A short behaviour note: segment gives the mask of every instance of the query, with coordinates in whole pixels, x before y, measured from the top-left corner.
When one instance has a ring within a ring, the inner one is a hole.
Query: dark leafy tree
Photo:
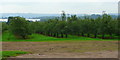
[[[29,24],[27,20],[24,19],[26,18],[18,17],[13,17],[10,21],[10,28],[9,28],[12,33],[16,36],[23,37],[21,38],[26,39],[28,35],[32,34],[31,33],[30,29],[29,28]]]

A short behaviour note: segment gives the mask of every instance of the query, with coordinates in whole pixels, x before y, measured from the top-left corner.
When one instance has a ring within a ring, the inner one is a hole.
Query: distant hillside
[[[5,17],[14,16],[18,16],[26,18],[41,17],[44,16],[61,16],[58,14],[40,14],[28,13],[0,13],[0,15],[2,15],[0,18]]]
[[[2,18],[6,18],[10,16],[18,16],[26,18],[42,18],[40,19],[44,18],[48,18],[47,19],[49,18],[60,17],[60,14],[42,14],[28,13],[0,13],[1,17],[0,15],[0,20]],[[99,14],[90,14],[92,15],[88,14],[88,16],[90,16],[92,18],[96,18],[101,15]],[[115,13],[110,13],[110,14],[113,18],[117,18],[117,15],[119,14]],[[87,14],[75,14],[80,17],[81,17]],[[72,15],[74,14],[69,14]],[[68,15],[67,14],[67,16],[68,16]]]

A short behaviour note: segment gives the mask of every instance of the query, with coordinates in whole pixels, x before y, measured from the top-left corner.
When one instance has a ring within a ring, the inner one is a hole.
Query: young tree
[[[111,29],[109,29],[109,25],[108,25],[111,20],[112,19],[110,15],[104,14],[103,14],[101,22],[102,22],[101,27],[102,38],[104,38],[106,33],[107,34],[109,33],[107,32]]]
[[[10,30],[14,35],[22,37],[24,39],[26,39],[28,35],[32,34],[31,33],[29,26],[28,20],[27,22],[25,19],[26,18],[18,17],[13,17],[10,21],[10,29],[9,27]]]
[[[92,21],[92,34],[94,34],[94,38],[96,38],[98,34],[99,25],[99,21],[101,18],[99,16],[98,18]]]
[[[67,38],[67,25],[65,21],[60,21],[56,24],[55,29],[57,32],[57,33],[61,34],[61,38],[63,38],[65,33]]]

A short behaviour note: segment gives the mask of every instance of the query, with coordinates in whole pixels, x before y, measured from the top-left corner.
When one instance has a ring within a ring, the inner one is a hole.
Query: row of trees
[[[82,19],[79,18],[75,15],[71,15],[71,17],[66,17],[65,13],[63,11],[62,18],[61,20],[60,20],[56,18],[57,19],[50,19],[49,21],[43,22],[33,22],[31,23],[32,29],[33,29],[35,33],[39,33],[50,36],[56,37],[60,37],[64,38],[62,37],[67,37],[68,34],[76,35],[81,36],[79,35],[84,36],[84,34],[87,34],[87,38],[88,36],[89,38],[90,34],[94,35],[95,39],[99,33],[100,35],[101,33],[103,39],[107,33],[108,34],[112,37],[112,35],[119,35],[119,31],[120,29],[118,27],[118,20],[116,19],[111,19],[113,18],[109,15],[105,14],[102,15],[102,17],[98,17],[97,19],[93,19],[86,16],[84,17],[86,18]]]
[[[112,37],[112,35],[119,35],[119,31],[120,29],[118,27],[118,21],[120,20],[114,19],[109,15],[105,14],[102,15],[102,17],[98,17],[97,19],[88,18],[90,17],[86,16],[85,15],[84,19],[79,18],[75,15],[71,15],[70,17],[66,17],[66,15],[64,11],[61,16],[61,19],[57,18],[48,20],[48,21],[43,22],[39,21],[40,22],[30,22],[25,20],[25,18],[17,17],[9,17],[9,20],[7,24],[3,23],[3,31],[8,29],[5,27],[9,27],[8,26],[10,27],[8,28],[14,35],[16,35],[20,36],[25,39],[27,35],[29,35],[33,33],[37,33],[49,36],[61,38],[68,37],[68,34],[81,36],[85,36],[86,33],[88,38],[89,37],[91,36],[89,35],[94,35],[95,39],[99,33],[99,35],[102,35],[102,38],[105,38],[105,35],[108,34]]]

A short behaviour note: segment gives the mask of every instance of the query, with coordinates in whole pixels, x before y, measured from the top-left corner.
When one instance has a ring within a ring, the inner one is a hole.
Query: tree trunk
[[[42,34],[45,35],[45,32]]]
[[[47,32],[47,36],[49,36],[49,32]]]
[[[112,33],[110,33],[110,37],[112,40]]]
[[[105,34],[103,32],[102,37],[103,40],[105,38]]]
[[[88,32],[87,37],[90,37],[90,34]]]
[[[68,37],[66,32],[65,37],[67,38]]]
[[[97,36],[96,32],[94,35],[94,38],[98,37]]]
[[[22,36],[23,39],[26,39],[26,36]]]
[[[53,36],[52,32],[51,34],[50,32],[50,36]]]
[[[50,32],[48,32],[48,36],[50,36]]]
[[[59,34],[57,32],[56,36],[59,37]]]
[[[40,34],[43,34],[43,32],[40,32]]]
[[[64,37],[62,32],[61,34],[61,38],[63,38]]]
[[[84,33],[80,34],[83,36],[84,36]]]
[[[53,37],[57,36],[56,35],[56,33],[54,33]]]

